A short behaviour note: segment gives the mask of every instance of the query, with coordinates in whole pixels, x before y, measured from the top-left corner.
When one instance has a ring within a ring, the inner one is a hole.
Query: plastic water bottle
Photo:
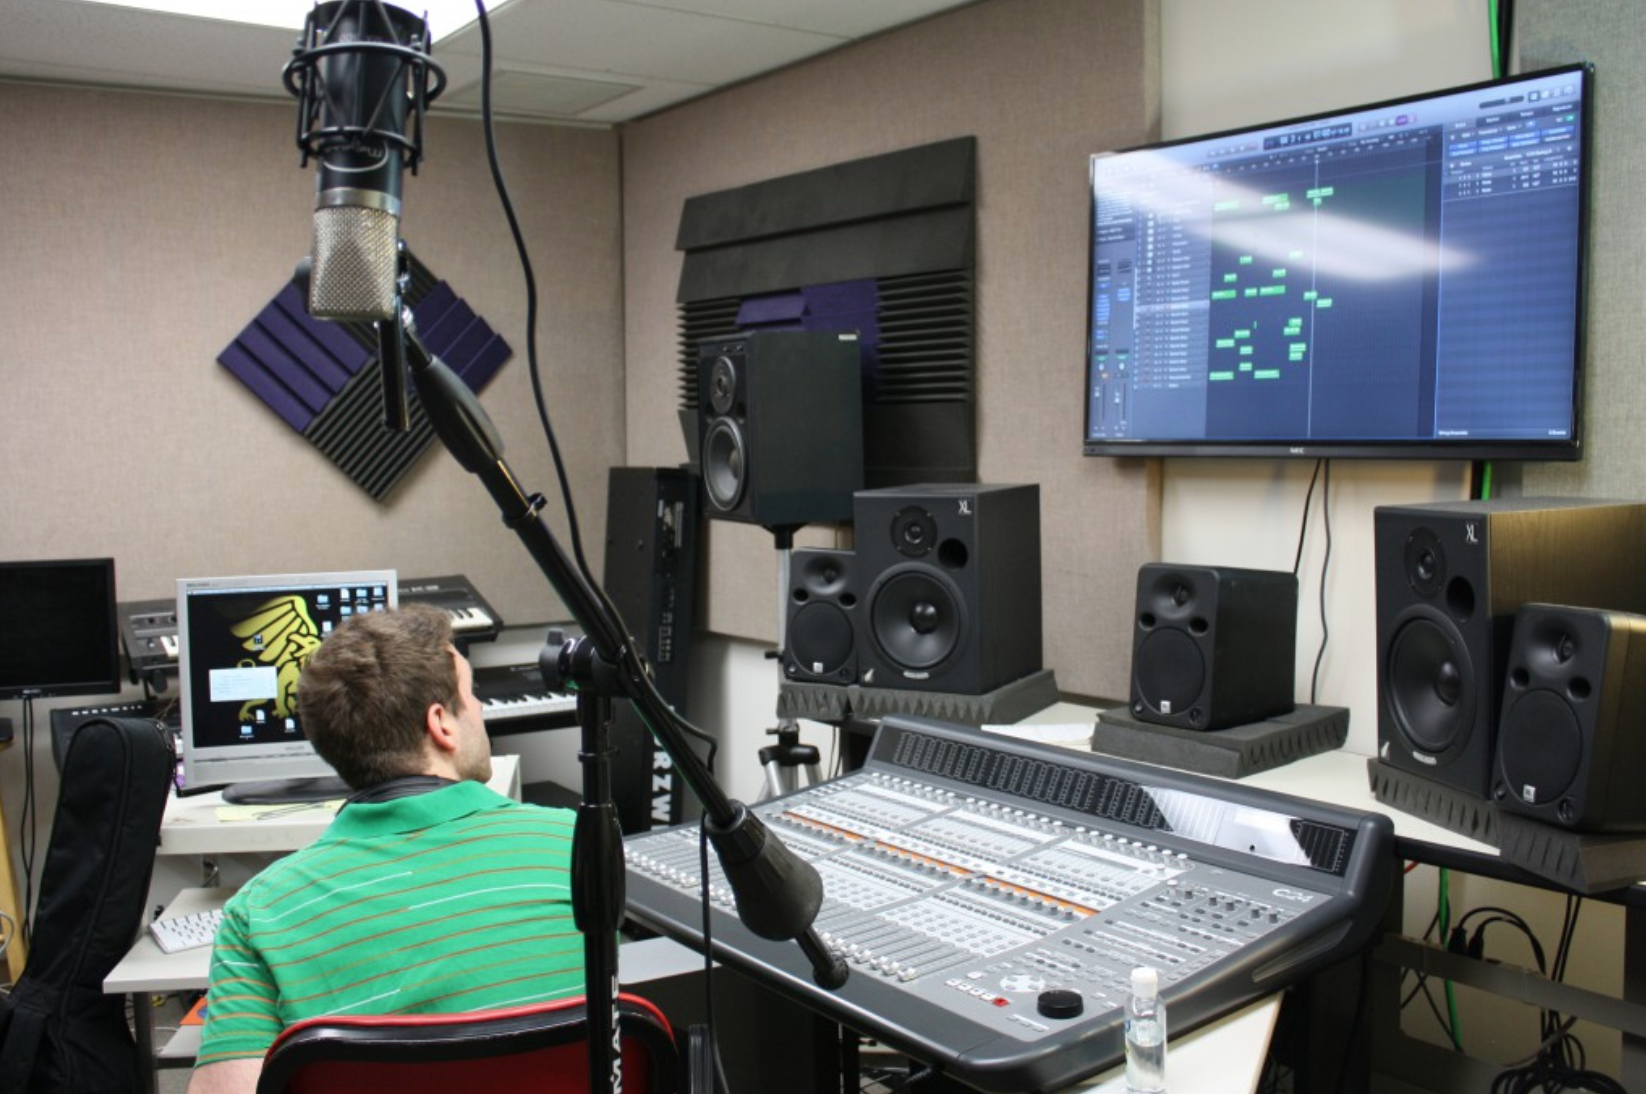
[[[1128,1001],[1125,1022],[1126,1089],[1131,1094],[1158,1094],[1166,1090],[1166,1072],[1167,1022],[1165,1004],[1159,997],[1157,969],[1141,965],[1133,970],[1131,976],[1131,993]]]

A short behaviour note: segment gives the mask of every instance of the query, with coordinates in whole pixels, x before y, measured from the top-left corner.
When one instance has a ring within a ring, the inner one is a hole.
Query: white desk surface
[[[1274,994],[1184,1036],[1170,1035],[1168,1011],[1167,1089],[1172,1094],[1230,1094],[1257,1089],[1281,1002],[1280,996]],[[1124,1064],[1067,1090],[1067,1094],[1125,1094]]]
[[[208,946],[195,947],[170,954],[163,953],[146,927],[135,944],[105,978],[102,988],[105,994],[163,993],[203,989],[207,984],[212,947]],[[227,888],[189,888],[184,890],[165,908],[164,917],[194,913],[222,906],[235,890]]]
[[[1397,837],[1498,857],[1498,848],[1457,834],[1448,829],[1378,802],[1370,786],[1366,756],[1340,750],[1310,756],[1236,780],[1226,780],[1311,801],[1328,802],[1346,808],[1385,814],[1393,821]],[[1028,724],[1049,725],[1091,724],[1097,713],[1096,708],[1059,702],[1024,720]]]
[[[211,946],[201,946],[166,955],[146,929],[134,945],[103,981],[104,994],[159,993],[205,989],[208,982]],[[642,991],[646,981],[700,971],[704,963],[701,955],[668,939],[654,938],[626,943],[619,947],[621,980],[625,988],[637,987]],[[223,906],[236,890],[228,888],[186,888],[167,907],[163,917],[193,913]]]
[[[254,820],[223,821],[218,814],[224,805],[220,791],[186,797],[173,796],[168,803],[161,825],[157,855],[200,855],[238,853],[278,853],[293,851],[316,840],[336,814],[336,803],[276,807]],[[518,801],[522,795],[518,755],[493,755],[493,774],[489,787]]]

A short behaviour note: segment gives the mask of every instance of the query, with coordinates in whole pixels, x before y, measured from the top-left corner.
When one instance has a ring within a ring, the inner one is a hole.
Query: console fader
[[[711,934],[716,957],[846,1025],[870,1034],[974,1087],[990,1091],[1055,1090],[1110,1066],[1122,1057],[1121,1024],[1130,970],[1141,963],[1157,967],[1176,1031],[1186,1030],[1285,986],[1365,945],[1383,914],[1394,867],[1389,819],[1142,764],[1009,739],[924,719],[886,717],[862,770],[760,805],[755,810],[792,850],[819,870],[826,896],[815,925],[824,942],[849,960],[852,976],[836,993],[816,987],[798,946],[761,939],[742,928],[711,852]],[[702,944],[697,829],[683,825],[626,840],[629,917],[700,949]]]

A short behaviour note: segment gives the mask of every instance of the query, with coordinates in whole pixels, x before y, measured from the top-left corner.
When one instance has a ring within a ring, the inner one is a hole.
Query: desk
[[[1646,1090],[1646,883],[1587,898],[1624,906],[1623,990],[1620,998],[1545,980],[1534,972],[1453,954],[1392,933],[1373,948],[1374,975],[1370,1017],[1373,1057],[1377,1066],[1374,1083],[1387,1077],[1402,1091],[1484,1089],[1500,1068],[1407,1036],[1399,1030],[1400,972],[1410,967],[1522,1003],[1588,1019],[1623,1032],[1620,1080],[1627,1089]],[[1350,808],[1382,813],[1394,821],[1396,854],[1403,859],[1562,894],[1567,890],[1504,859],[1496,848],[1379,802],[1371,789],[1365,756],[1341,750],[1308,757],[1237,781],[1298,798],[1335,802]],[[1044,725],[1081,724],[1096,714],[1092,708],[1062,702],[1026,720]],[[1396,874],[1395,908],[1400,908],[1402,875]]]
[[[1168,1025],[1167,1087],[1171,1094],[1230,1094],[1257,1089],[1281,1003],[1279,996],[1269,996],[1184,1036],[1172,1036]],[[1070,1090],[1069,1094],[1125,1094],[1124,1064]]]
[[[199,1046],[199,1028],[186,1026],[157,1054],[154,1043],[151,1008],[142,1004],[141,996],[204,989],[207,985],[212,948],[203,946],[170,954],[163,953],[146,928],[124,958],[110,971],[103,984],[104,993],[131,995],[135,1038],[140,1058],[154,1061],[156,1067],[189,1067]],[[222,907],[234,890],[218,888],[185,888],[166,909],[166,916],[188,914]],[[155,1077],[153,1069],[146,1072],[149,1094],[155,1094]]]
[[[223,821],[218,814],[223,805],[221,792],[170,798],[162,821],[157,855],[205,855],[248,853],[282,854],[302,848],[321,836],[335,815],[334,803],[275,808],[256,820]],[[189,1066],[198,1047],[199,1030],[186,1027],[157,1054],[154,1047],[151,1008],[140,1004],[143,995],[205,989],[207,984],[211,947],[200,947],[171,954],[163,953],[145,928],[130,950],[103,981],[104,993],[133,995],[134,1030],[140,1054],[162,1066]],[[167,915],[191,913],[221,906],[233,892],[229,888],[184,889],[167,908]],[[519,756],[494,755],[490,788],[515,800],[522,800]],[[155,1094],[153,1070],[148,1073],[149,1094]]]
[[[104,981],[104,994],[125,994],[137,998],[147,994],[203,990],[207,987],[212,949],[204,946],[169,954],[162,952],[147,930]],[[626,989],[657,979],[702,971],[702,957],[668,940],[659,938],[624,944],[620,949],[620,976]],[[139,1052],[154,1060],[157,1068],[190,1068],[200,1047],[201,1029],[197,1026],[184,1027],[156,1052],[148,1007],[134,1006],[136,1035]],[[219,888],[192,888],[183,890],[166,909],[165,916],[184,915],[222,907],[234,890]],[[155,1074],[148,1071],[148,1094],[156,1094]]]
[[[242,853],[286,853],[310,844],[324,831],[336,810],[325,803],[306,806],[273,807],[270,813],[256,820],[224,821],[218,815],[224,804],[220,791],[186,797],[173,797],[168,803],[161,825],[157,855],[204,855]],[[493,774],[487,785],[498,792],[519,801],[522,796],[519,757],[514,755],[493,756]]]

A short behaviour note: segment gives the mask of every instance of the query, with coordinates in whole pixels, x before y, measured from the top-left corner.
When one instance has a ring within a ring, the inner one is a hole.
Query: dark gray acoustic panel
[[[1368,758],[1368,783],[1377,801],[1435,824],[1457,834],[1495,847],[1499,845],[1501,812],[1495,804],[1461,788],[1427,779],[1402,770],[1375,758]]]
[[[781,682],[777,712],[779,716],[827,722],[877,719],[889,714],[915,715],[974,727],[1015,723],[1060,701],[1054,671],[1044,669],[985,693],[974,695],[830,684]]]
[[[1629,887],[1646,875],[1646,837],[1639,834],[1584,834],[1553,826],[1505,811],[1498,814],[1499,847],[1503,860],[1563,887],[1587,895]]]
[[[288,283],[219,356],[218,361],[375,500],[383,501],[435,438],[415,389],[408,391],[409,431],[402,433],[385,428],[375,330],[369,323],[323,322],[308,316],[300,288],[295,281]],[[474,391],[481,391],[512,354],[509,344],[451,290],[414,259],[407,296],[422,342]]]
[[[930,209],[975,204],[976,139],[962,137],[863,158],[688,199],[675,243],[678,250],[697,252],[729,244],[798,233],[882,217],[917,214]],[[792,201],[797,192],[809,199],[804,204]]]
[[[1305,757],[1338,749],[1346,740],[1350,717],[1347,708],[1298,705],[1291,712],[1263,720],[1214,731],[1203,731],[1144,721],[1131,716],[1124,708],[1102,711],[1097,721],[1092,742],[1093,751],[1219,777],[1238,778],[1279,767]]]
[[[695,348],[707,340],[729,338],[751,330],[801,330],[857,333],[863,350],[864,485],[872,488],[920,482],[959,483],[976,481],[975,346],[975,139],[959,138],[694,197],[685,203],[676,246],[685,253],[678,293],[680,362],[679,407],[698,406]],[[694,429],[682,412],[690,462],[697,462]]]

